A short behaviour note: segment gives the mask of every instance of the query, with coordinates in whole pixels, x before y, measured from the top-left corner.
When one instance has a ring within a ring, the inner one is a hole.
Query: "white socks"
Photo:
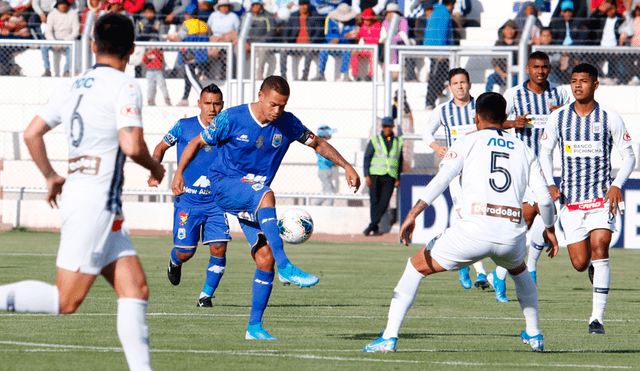
[[[0,310],[25,313],[38,313],[59,314],[59,294],[57,286],[49,284],[44,282],[32,280],[28,280],[0,286]]]
[[[149,331],[146,322],[146,311],[148,302],[144,300],[131,298],[122,298],[117,300],[118,305],[117,322],[117,332],[125,354],[130,370],[135,371],[142,370],[146,371],[151,369],[150,361],[149,338]]]
[[[533,336],[541,334],[542,332],[539,319],[538,300],[538,295],[536,286],[530,274],[526,270],[516,276],[512,276],[515,285],[517,296],[525,318],[526,324],[526,331],[529,336]]]
[[[496,277],[501,280],[504,280],[506,277],[508,272],[507,269],[504,268],[500,266],[497,266],[495,270]]]
[[[413,303],[417,293],[421,281],[425,276],[418,272],[412,264],[410,259],[409,259],[403,275],[395,288],[389,311],[387,326],[382,337],[385,339],[396,338],[398,337],[399,330],[406,315]]]
[[[530,239],[529,244],[527,264],[528,269],[530,272],[537,271],[537,263],[540,256],[545,247],[545,243],[543,234],[546,228],[545,227],[541,217],[540,216],[536,216],[529,232]]]
[[[593,305],[592,314],[589,323],[596,319],[603,325],[604,314],[607,302],[608,293],[609,291],[611,278],[610,265],[609,266],[610,259],[603,259],[599,260],[591,261],[594,269],[593,286]]]
[[[473,264],[473,266],[476,271],[476,275],[483,274],[487,275],[486,274],[486,271],[484,267],[483,262],[484,261],[480,260]]]

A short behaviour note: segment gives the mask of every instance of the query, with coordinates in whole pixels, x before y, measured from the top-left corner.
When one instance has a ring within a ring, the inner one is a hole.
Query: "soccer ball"
[[[283,240],[291,244],[299,244],[308,240],[312,234],[314,227],[312,217],[304,210],[295,208],[288,210],[279,217],[278,224],[279,233]]]

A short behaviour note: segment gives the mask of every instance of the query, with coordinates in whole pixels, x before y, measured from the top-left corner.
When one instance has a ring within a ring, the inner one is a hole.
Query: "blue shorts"
[[[215,202],[223,211],[231,214],[241,219],[253,222],[257,220],[256,214],[258,206],[265,193],[272,190],[267,186],[258,182],[253,182],[245,179],[233,178],[220,178],[222,179],[211,180],[211,187]]]
[[[227,218],[224,212],[218,206],[212,205],[210,206],[200,206],[188,207],[174,206],[174,225],[173,229],[174,235],[174,244],[177,247],[190,248],[196,248],[201,238],[204,245],[216,242],[226,242],[231,240]]]

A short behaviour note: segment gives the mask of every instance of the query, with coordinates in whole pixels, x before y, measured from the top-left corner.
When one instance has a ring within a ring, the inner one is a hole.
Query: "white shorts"
[[[485,241],[473,238],[465,234],[459,223],[447,229],[443,234],[435,238],[427,244],[426,249],[431,251],[431,255],[445,270],[457,270],[468,266],[479,260],[489,257],[498,265],[510,270],[516,268],[522,264],[526,255],[526,238],[524,232],[520,237],[518,241],[515,245],[500,244],[495,242]]]
[[[589,236],[590,232],[596,229],[607,229],[612,231],[616,231],[615,224],[615,215],[609,213],[609,202],[607,202],[600,208],[593,209],[586,211],[581,210],[569,211],[568,205],[563,205],[559,216],[562,229],[564,230],[565,240],[567,244],[571,244],[586,240]]]
[[[535,194],[532,189],[528,186],[525,189],[525,193],[523,197],[523,204],[527,202],[530,206],[534,206],[537,202],[537,200]]]
[[[132,243],[125,228],[116,219],[116,214],[94,204],[81,203],[75,205],[71,202],[61,203],[60,213],[62,221],[60,245],[56,262],[57,267],[72,271],[95,275],[99,275],[103,268],[122,257],[137,255]]]

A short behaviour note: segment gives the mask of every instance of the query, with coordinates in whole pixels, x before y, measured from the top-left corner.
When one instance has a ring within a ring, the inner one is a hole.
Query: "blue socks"
[[[226,257],[222,257],[210,256],[206,277],[205,285],[202,291],[201,297],[204,296],[212,297],[224,273],[226,264]]]
[[[257,269],[254,276],[252,304],[249,322],[249,325],[255,325],[262,322],[262,317],[268,303],[272,289],[272,285],[274,278],[275,272],[267,272]]]
[[[258,222],[261,230],[264,234],[270,246],[273,255],[279,269],[284,269],[289,262],[289,261],[284,250],[283,242],[279,234],[277,223],[277,219],[276,212],[274,207],[266,207],[257,210]]]
[[[178,259],[177,253],[178,251],[176,247],[174,247],[171,252],[171,255],[170,255],[172,263],[177,266],[181,266],[183,262]]]

